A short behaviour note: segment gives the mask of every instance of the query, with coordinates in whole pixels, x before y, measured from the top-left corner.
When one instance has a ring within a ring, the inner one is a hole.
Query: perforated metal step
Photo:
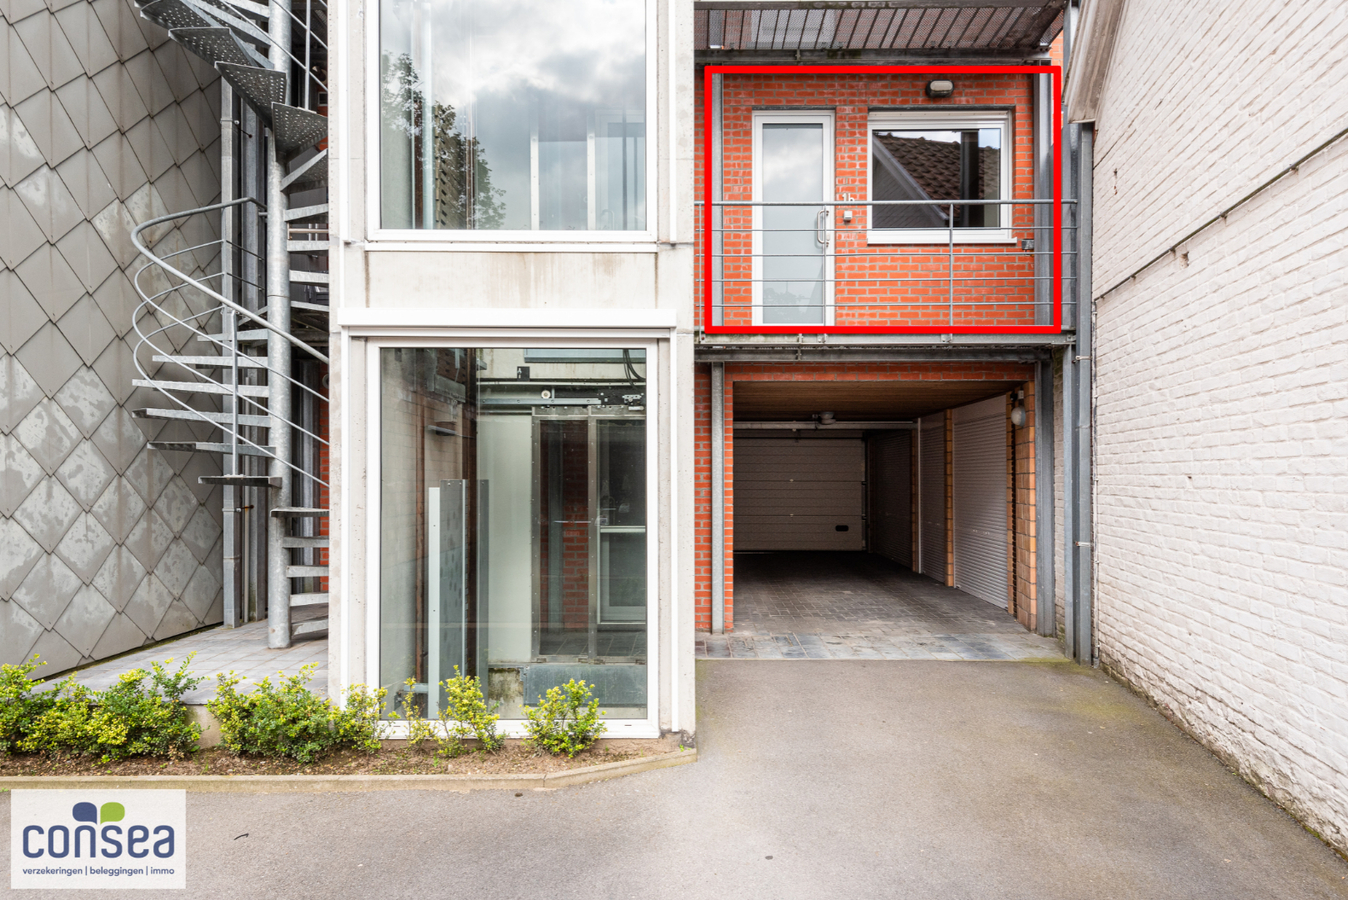
[[[287,79],[284,73],[265,68],[222,62],[215,66],[221,75],[258,114],[269,124],[272,119],[272,107],[284,101],[286,94]]]
[[[269,116],[272,122],[273,136],[278,150],[283,153],[291,153],[314,146],[327,136],[328,123],[326,117],[312,111],[286,105],[279,101],[273,103]]]

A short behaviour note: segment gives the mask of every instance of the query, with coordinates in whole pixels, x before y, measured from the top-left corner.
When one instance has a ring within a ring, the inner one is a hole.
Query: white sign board
[[[11,889],[101,888],[106,889],[183,889],[186,885],[186,802],[184,790],[14,790],[11,795]]]

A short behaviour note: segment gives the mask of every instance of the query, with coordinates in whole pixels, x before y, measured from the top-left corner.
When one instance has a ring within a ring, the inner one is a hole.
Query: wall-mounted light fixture
[[[1015,428],[1019,428],[1024,427],[1027,421],[1027,413],[1023,403],[1024,391],[1017,391],[1015,395],[1014,405],[1010,413],[1010,421]]]
[[[955,88],[953,81],[946,79],[936,79],[928,82],[926,86],[926,93],[928,97],[933,99],[950,97],[953,93]]]

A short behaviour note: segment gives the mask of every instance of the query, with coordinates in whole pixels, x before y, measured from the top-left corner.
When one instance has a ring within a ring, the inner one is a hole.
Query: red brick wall
[[[937,111],[967,106],[1011,107],[1012,198],[1032,198],[1031,75],[955,75],[957,89],[954,97],[932,101],[923,92],[930,75],[812,75],[793,70],[781,73],[723,76],[723,183],[726,202],[752,200],[752,112],[759,108],[835,111],[835,197],[865,200],[869,147],[868,116],[871,109],[929,107]],[[951,324],[948,276],[950,269],[946,245],[866,246],[866,207],[856,207],[851,225],[835,220],[836,290],[835,324],[931,327]],[[1019,249],[1019,240],[1033,238],[1031,208],[1022,206],[1012,214],[1016,245],[956,245],[954,325],[1000,327],[1034,325],[1033,257]],[[734,231],[750,227],[748,210],[730,209],[725,212],[725,324],[751,327],[750,244],[748,234]],[[697,146],[703,148],[703,80],[698,78],[695,87]],[[699,158],[696,173],[698,195],[701,199],[707,162]],[[703,271],[699,266],[696,287],[698,320],[701,324]],[[958,306],[970,302],[988,303],[977,307]]]
[[[827,364],[803,363],[738,363],[725,365],[727,426],[733,423],[734,382],[750,381],[789,382],[802,381],[929,381],[952,380],[1029,381],[1034,369],[1024,364],[1000,363],[884,363]],[[694,379],[695,429],[695,628],[704,632],[711,628],[711,450],[713,437],[711,426],[711,382],[708,366],[698,366]],[[733,628],[733,428],[727,427],[723,437],[726,455],[725,552],[726,582],[725,614],[727,631]],[[1030,480],[1028,503],[1033,503],[1033,484]],[[1031,458],[1033,436],[1030,432]]]
[[[1031,379],[1023,385],[1026,424],[1020,428],[1013,428],[1008,421],[1009,436],[1013,453],[1011,468],[1014,474],[1011,508],[1013,519],[1010,535],[1013,557],[1012,612],[1025,627],[1032,629],[1037,627],[1036,569],[1035,438],[1035,404],[1034,383]]]
[[[589,515],[587,436],[587,424],[582,422],[548,423],[545,427],[557,429],[560,433],[561,509],[552,509],[549,502],[552,444],[546,440],[541,443],[542,456],[539,467],[539,493],[543,525],[540,529],[540,617],[543,623],[549,622],[553,602],[560,604],[562,625],[565,630],[587,630],[589,622],[589,579],[590,529],[586,521]],[[551,528],[545,524],[553,520],[561,521],[561,571],[559,596],[553,597],[551,589],[550,554]]]

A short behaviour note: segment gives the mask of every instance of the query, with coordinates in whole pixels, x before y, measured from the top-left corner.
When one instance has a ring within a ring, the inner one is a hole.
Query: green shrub
[[[549,688],[545,696],[540,696],[538,707],[524,707],[528,732],[527,743],[552,753],[572,757],[590,746],[607,728],[600,720],[599,701],[593,697],[585,681],[578,682],[573,679],[565,685]]]
[[[175,672],[168,672],[165,663],[153,663],[150,673],[138,668],[121,675],[116,685],[99,692],[76,683],[73,676],[67,677],[48,693],[45,707],[26,724],[26,733],[17,745],[20,750],[54,757],[97,756],[104,762],[138,756],[180,758],[196,750],[202,728],[189,720],[187,709],[180,697],[204,680],[187,673],[192,658],[190,654]]]
[[[454,666],[455,676],[443,682],[445,700],[439,715],[445,736],[440,742],[440,755],[451,757],[464,753],[464,741],[475,737],[482,752],[494,752],[503,746],[504,740],[497,732],[499,702],[488,708],[477,677],[460,675],[459,668]]]
[[[38,662],[38,656],[34,655],[30,661],[16,665],[6,664],[0,666],[0,754],[7,754],[18,750],[21,743],[28,735],[32,722],[49,709],[54,701],[53,691],[32,692],[35,683],[29,676],[46,662]]]
[[[380,751],[381,713],[387,692],[382,688],[372,692],[362,684],[357,684],[348,689],[345,709],[336,711],[334,726],[339,738],[339,745],[372,753]]]
[[[288,677],[278,672],[279,684],[273,685],[269,677],[261,679],[251,693],[242,693],[236,688],[244,679],[233,672],[218,675],[217,696],[206,705],[220,723],[223,745],[233,753],[292,759],[302,762],[311,762],[341,747],[351,747],[373,752],[379,749],[379,714],[386,692],[382,689],[372,694],[360,685],[349,691],[345,709],[340,709],[327,699],[314,694],[306,685],[317,667],[312,663],[302,667],[299,673]]]
[[[440,736],[436,733],[434,725],[423,717],[420,705],[420,696],[415,690],[416,682],[414,678],[408,678],[404,683],[405,690],[398,695],[398,706],[401,711],[393,711],[391,718],[406,720],[408,727],[407,742],[409,749],[418,750],[425,741],[434,738],[440,743]]]

